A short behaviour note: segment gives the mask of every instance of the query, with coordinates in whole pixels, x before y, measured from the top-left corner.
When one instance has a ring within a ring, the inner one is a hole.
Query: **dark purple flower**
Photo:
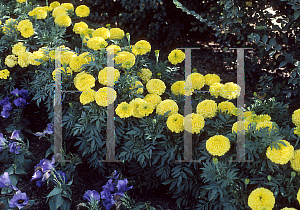
[[[19,97],[19,94],[20,92],[18,88],[17,88],[10,93],[16,96]]]
[[[0,101],[0,105],[3,106],[7,104],[9,104],[9,97],[6,97],[6,98]]]
[[[4,174],[0,176],[0,188],[4,188],[9,187],[13,190],[17,190],[18,188],[14,186],[12,186],[11,181],[9,177],[9,176],[8,172],[4,172]]]
[[[111,192],[109,192],[109,191],[105,189],[99,193],[101,193],[101,199],[110,199],[111,197]]]
[[[43,186],[44,185],[44,181],[42,179],[44,175],[42,172],[43,171],[37,170],[39,171],[36,171],[33,175],[31,180],[29,181],[36,181],[36,185],[39,187]]]
[[[0,152],[1,152],[3,148],[6,144],[6,142],[7,142],[5,138],[4,138],[2,133],[0,133]]]
[[[127,187],[128,182],[127,178],[123,180],[118,180],[118,183],[116,187],[117,187],[118,191],[116,193],[117,195],[124,196],[124,192],[129,190],[132,189],[133,186],[128,187],[128,185]]]
[[[47,134],[52,134],[53,132],[53,128],[51,124],[52,123],[48,123],[47,125],[47,129],[42,133]]]
[[[19,93],[19,94],[22,98],[27,99],[28,97],[28,91],[25,89],[21,89]]]
[[[66,173],[59,170],[57,171],[55,171],[55,176],[56,176],[58,180],[65,182],[64,183],[68,182],[68,179],[66,177]]]
[[[3,111],[2,109],[1,116],[4,118],[6,118],[11,114],[8,112],[12,111],[11,103],[8,102],[8,103],[3,106]]]
[[[26,193],[22,193],[19,189],[9,202],[9,207],[14,208],[14,207],[18,207],[18,209],[22,209],[22,208],[27,206],[28,205],[29,197],[26,196]]]
[[[10,142],[8,146],[10,148],[10,152],[12,153],[19,154],[19,151],[21,147],[19,145],[18,146],[16,142]]]
[[[115,205],[114,202],[113,198],[109,198],[111,199],[107,199],[103,201],[103,204],[106,209],[107,210],[111,210],[109,209]]]
[[[119,175],[119,173],[115,170],[114,169],[113,175],[113,179],[117,179]]]
[[[114,192],[115,188],[115,184],[114,186],[113,181],[112,179],[109,179],[107,183],[105,183],[107,184],[102,187],[104,188],[102,189],[107,190],[111,192]]]
[[[38,163],[35,167],[35,171],[40,170],[42,170],[43,174],[44,173],[53,169],[54,167],[54,165],[55,161],[53,157],[52,160],[53,161],[47,160],[49,159],[44,159],[39,162],[41,163]]]
[[[21,141],[19,140],[22,140],[20,137],[21,132],[19,130],[15,130],[12,134],[11,139],[17,140]]]
[[[97,191],[93,190],[94,191],[88,190],[87,190],[83,197],[83,199],[85,199],[89,201],[89,202],[93,202],[91,201],[94,200],[99,201],[100,199],[100,195]]]
[[[23,106],[21,107],[23,107],[28,104],[26,101],[26,99],[25,99],[18,97],[20,98],[18,98],[14,100],[14,104],[19,107]]]

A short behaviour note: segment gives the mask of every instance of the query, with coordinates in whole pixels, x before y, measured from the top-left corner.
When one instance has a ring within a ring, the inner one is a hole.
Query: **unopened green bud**
[[[197,68],[193,68],[193,72],[196,73],[197,73]]]
[[[71,103],[68,104],[70,105],[68,106],[73,107],[73,104]]]
[[[111,26],[110,25],[110,24],[106,24],[106,26],[109,30]]]
[[[253,93],[254,97],[257,97],[257,93],[255,92]]]
[[[245,183],[246,185],[249,184],[250,180],[249,179],[245,179]]]
[[[157,76],[160,77],[161,75],[161,73],[157,73]]]
[[[156,124],[156,119],[151,120],[153,121],[153,124]]]
[[[155,50],[155,56],[158,57],[159,55],[160,50]]]
[[[296,173],[295,172],[291,172],[291,176],[294,177],[296,176]]]
[[[218,164],[218,160],[215,156],[213,159],[213,162],[214,164]]]
[[[271,180],[271,176],[269,175],[268,174],[267,178],[270,182]]]

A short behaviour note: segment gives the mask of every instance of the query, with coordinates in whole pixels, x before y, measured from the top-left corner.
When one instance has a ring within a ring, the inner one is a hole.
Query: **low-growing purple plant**
[[[52,161],[45,159],[41,160],[39,164],[36,165],[34,169],[35,169],[35,173],[33,175],[31,180],[29,181],[36,181],[36,185],[39,187],[43,186],[46,181],[50,176],[51,175],[51,171],[54,167],[55,160],[53,155],[52,160]]]

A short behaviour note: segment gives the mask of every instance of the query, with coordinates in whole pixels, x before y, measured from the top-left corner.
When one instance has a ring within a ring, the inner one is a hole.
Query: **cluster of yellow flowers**
[[[6,69],[2,70],[0,72],[0,79],[7,79],[9,76],[10,72]]]
[[[143,99],[141,98],[136,98],[131,101],[130,101],[129,105],[132,106],[133,110],[132,116],[137,118],[141,118],[145,116],[147,116],[152,113],[153,113],[154,109],[154,107],[149,103]]]
[[[185,130],[193,134],[198,134],[203,128],[205,124],[204,117],[203,119],[202,115],[193,113],[190,114],[185,117],[178,113],[177,113],[170,115],[167,120],[167,126],[172,132],[179,133]]]

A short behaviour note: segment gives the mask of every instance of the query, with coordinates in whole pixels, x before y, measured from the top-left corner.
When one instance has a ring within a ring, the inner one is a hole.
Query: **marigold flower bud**
[[[267,178],[270,182],[271,180],[271,176],[269,175],[268,174]]]

